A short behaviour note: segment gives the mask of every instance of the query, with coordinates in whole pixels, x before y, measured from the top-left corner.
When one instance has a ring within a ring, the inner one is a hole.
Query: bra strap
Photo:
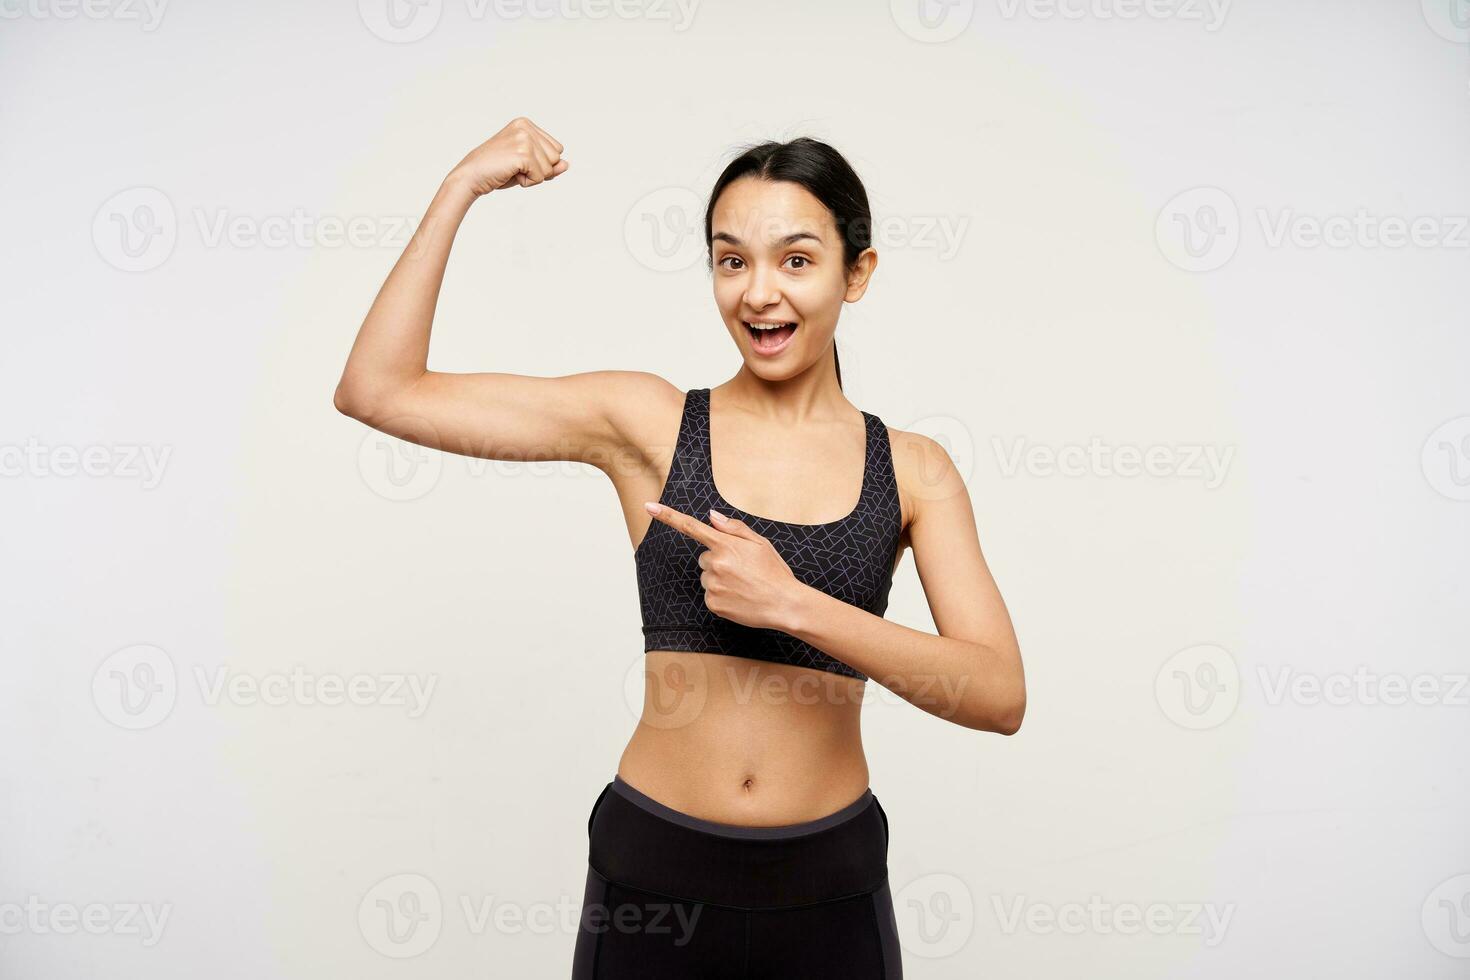
[[[684,444],[681,448],[685,455],[688,478],[713,485],[712,468],[710,458],[709,388],[690,389],[686,405],[689,422]]]
[[[868,425],[868,451],[865,464],[869,471],[865,477],[865,485],[877,494],[876,499],[881,505],[897,506],[898,490],[891,446],[886,426],[879,416],[863,411]]]
[[[710,482],[708,458],[708,388],[686,390],[674,457],[675,479],[684,482]]]

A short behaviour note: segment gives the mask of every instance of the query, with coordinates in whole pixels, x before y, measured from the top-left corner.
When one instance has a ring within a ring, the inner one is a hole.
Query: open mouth
[[[751,337],[754,350],[762,355],[772,355],[778,353],[789,345],[798,327],[795,322],[778,323],[774,322],[758,322],[742,321]]]

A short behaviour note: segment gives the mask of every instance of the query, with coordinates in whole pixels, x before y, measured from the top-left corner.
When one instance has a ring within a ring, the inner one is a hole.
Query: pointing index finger
[[[708,524],[665,505],[647,501],[644,506],[655,518],[709,547],[713,547],[722,532]]]

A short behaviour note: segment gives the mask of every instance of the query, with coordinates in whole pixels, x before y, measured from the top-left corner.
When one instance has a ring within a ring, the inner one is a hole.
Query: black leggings
[[[589,867],[574,955],[572,980],[772,978],[900,980],[902,973],[895,919],[887,875],[888,818],[870,789],[841,810],[811,821],[772,827],[750,827],[706,821],[661,804],[615,775],[598,796],[589,819]]]

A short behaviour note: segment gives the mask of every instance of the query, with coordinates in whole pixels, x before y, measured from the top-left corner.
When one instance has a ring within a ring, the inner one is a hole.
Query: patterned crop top
[[[799,581],[882,617],[886,609],[901,532],[901,510],[887,429],[879,417],[863,411],[866,428],[865,463],[858,505],[845,517],[822,524],[793,524],[755,516],[734,506],[720,494],[713,480],[709,431],[709,388],[687,390],[674,455],[659,502],[709,524],[710,507],[741,520],[770,541]],[[746,626],[716,615],[705,606],[697,558],[704,545],[654,518],[634,554],[646,651],[710,652],[812,668],[867,681],[867,675],[781,630]]]

